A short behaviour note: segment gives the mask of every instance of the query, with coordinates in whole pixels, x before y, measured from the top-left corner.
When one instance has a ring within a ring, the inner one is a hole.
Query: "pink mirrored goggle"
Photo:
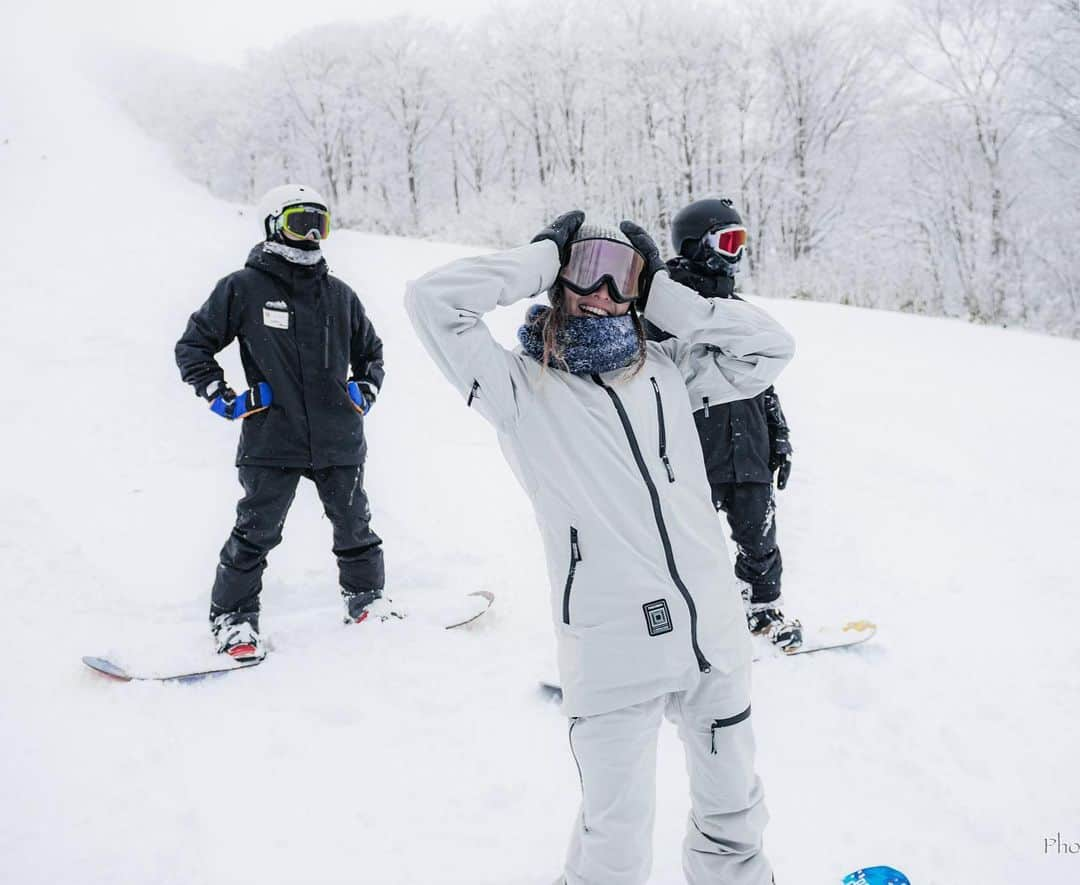
[[[586,295],[595,291],[606,282],[612,299],[621,304],[639,297],[641,280],[645,265],[644,258],[629,245],[615,240],[605,239],[585,239],[571,244],[569,261],[560,269],[559,280],[578,295]]]

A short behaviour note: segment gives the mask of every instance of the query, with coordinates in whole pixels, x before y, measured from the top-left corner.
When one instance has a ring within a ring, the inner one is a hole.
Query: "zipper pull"
[[[703,397],[704,407],[704,414],[707,419],[710,413],[709,410],[709,397]]]
[[[662,460],[666,469],[668,477],[670,483],[675,483],[675,477],[668,457],[665,453],[662,457]]]
[[[475,396],[478,391],[480,386],[478,380],[474,380],[467,401],[467,407],[471,407],[471,404]]]

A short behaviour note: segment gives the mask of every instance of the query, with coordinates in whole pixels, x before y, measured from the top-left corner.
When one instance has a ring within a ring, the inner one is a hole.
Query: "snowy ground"
[[[0,189],[8,215],[0,270],[0,422],[5,470],[0,477],[0,632],[8,665],[0,675],[0,883],[318,883],[547,885],[558,873],[579,792],[561,715],[534,691],[552,653],[541,552],[528,504],[508,473],[488,428],[459,401],[418,347],[401,306],[404,280],[470,249],[338,232],[326,245],[332,269],[359,290],[386,344],[388,383],[370,419],[369,488],[394,596],[421,609],[475,588],[495,591],[498,610],[472,630],[446,633],[414,619],[403,624],[345,629],[339,622],[329,530],[310,486],[302,489],[267,577],[263,618],[276,650],[263,667],[192,687],[108,683],[81,667],[80,654],[108,654],[136,668],[205,655],[208,584],[239,493],[232,464],[236,428],[213,417],[178,381],[171,346],[216,279],[238,266],[254,238],[252,223],[180,177],[165,157],[86,84],[58,68],[31,92],[15,77],[0,86]],[[905,870],[915,885],[1080,881],[1080,855],[1045,854],[1046,836],[1080,842],[1080,655],[1073,635],[1080,613],[1075,567],[1080,343],[948,322],[796,302],[766,303],[799,339],[799,357],[778,384],[798,448],[791,487],[781,495],[779,522],[790,608],[809,624],[868,616],[881,626],[873,643],[852,651],[756,664],[755,718],[771,820],[766,843],[783,885],[832,885],[857,866],[884,862]],[[678,743],[666,729],[661,744],[654,884],[677,883],[687,790]],[[521,314],[508,310],[493,322],[508,343]],[[243,378],[231,352],[225,359],[234,385]]]

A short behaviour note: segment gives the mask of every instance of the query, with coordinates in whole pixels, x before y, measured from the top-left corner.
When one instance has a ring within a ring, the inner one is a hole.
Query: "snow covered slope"
[[[179,383],[171,349],[187,318],[218,278],[238,266],[254,238],[252,222],[181,178],[156,147],[57,57],[50,83],[0,85],[0,194],[18,222],[6,224],[0,274],[0,418],[5,469],[0,475],[0,630],[6,666],[0,674],[0,881],[21,883],[317,883],[547,885],[558,873],[579,792],[561,715],[534,692],[552,653],[540,549],[530,511],[485,426],[446,385],[415,341],[401,305],[404,280],[471,249],[337,232],[325,247],[333,270],[358,289],[386,343],[388,382],[370,421],[368,482],[394,596],[418,609],[480,587],[497,593],[497,611],[473,630],[445,633],[416,618],[401,624],[346,629],[340,624],[329,530],[312,489],[302,488],[267,576],[263,617],[275,649],[263,667],[192,687],[110,684],[80,667],[80,654],[108,654],[136,668],[205,658],[208,584],[239,493],[232,464],[236,428],[216,418]],[[1080,881],[1080,856],[1046,855],[1044,838],[1080,841],[1078,583],[1076,576],[1080,347],[1076,342],[813,303],[766,302],[799,339],[799,356],[779,384],[797,448],[792,484],[779,498],[788,606],[808,624],[868,616],[880,625],[875,642],[852,651],[756,664],[755,721],[772,820],[766,844],[783,885],[833,885],[856,866],[885,862],[905,870],[916,885]],[[686,801],[680,746],[667,729],[661,743],[654,883],[677,883]],[[508,344],[521,313],[509,310],[492,321]],[[243,381],[233,353],[224,360],[234,385]]]

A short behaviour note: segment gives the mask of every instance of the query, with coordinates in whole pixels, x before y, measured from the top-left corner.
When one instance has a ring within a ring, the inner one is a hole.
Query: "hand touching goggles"
[[[298,205],[286,208],[278,220],[278,229],[286,231],[296,237],[303,239],[309,239],[323,240],[328,237],[330,229],[330,214],[326,209],[315,206]]]
[[[571,243],[569,261],[560,269],[558,279],[572,291],[579,295],[587,295],[595,291],[606,282],[612,300],[623,303],[637,299],[641,290],[641,280],[645,266],[645,259],[628,244],[608,239],[586,239]]]
[[[708,232],[704,238],[704,242],[714,251],[726,258],[733,260],[740,258],[747,241],[747,233],[745,227],[735,226]]]

